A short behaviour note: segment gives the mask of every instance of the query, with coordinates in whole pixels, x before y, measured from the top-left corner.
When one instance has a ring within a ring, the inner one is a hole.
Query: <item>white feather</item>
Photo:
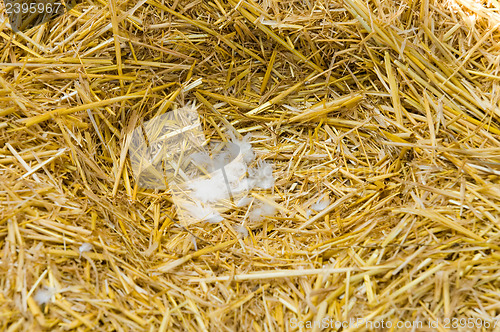
[[[48,287],[43,287],[45,288],[40,288],[37,292],[34,297],[34,299],[39,305],[43,305],[48,303],[52,300],[50,299],[58,292],[54,289],[56,288]]]
[[[211,223],[217,223],[223,220],[223,217],[215,210],[207,206],[203,206],[198,202],[195,204],[190,203],[186,203],[182,206],[188,213],[191,217],[200,220],[207,221]]]
[[[82,244],[79,248],[80,259],[83,253],[91,251],[93,247],[91,243],[85,243],[87,242],[83,243]]]
[[[201,152],[197,152],[190,155],[190,158],[196,165],[205,167],[211,164],[213,162],[212,161],[209,155],[206,151],[199,151]]]
[[[330,203],[330,201],[328,197],[324,197],[326,196],[324,195],[317,200],[317,202],[312,205],[311,208],[312,209],[318,212],[319,212],[327,208]]]
[[[242,225],[239,225],[235,227],[235,230],[243,237],[247,237],[249,234],[248,230],[247,229],[247,228]]]
[[[198,249],[197,244],[196,237],[192,236],[191,238],[192,244],[193,242],[194,250],[197,251]]]
[[[243,140],[239,140],[235,138],[232,140],[234,144],[238,145],[239,148],[245,162],[248,163],[252,162],[255,158],[255,154],[254,154],[252,146],[250,142],[251,135],[249,134],[248,134],[241,139]]]
[[[223,168],[226,176],[225,178],[221,168],[211,174],[211,179],[202,179],[194,180],[188,183],[188,188],[192,190],[192,197],[203,203],[215,203],[221,200],[229,198],[229,190],[233,196],[241,193],[249,189],[248,181],[245,176],[247,170],[246,165],[242,162],[234,161]]]
[[[254,222],[258,222],[264,220],[265,217],[273,216],[276,212],[276,208],[274,206],[264,203],[257,203],[255,207],[250,211],[249,216],[250,221]]]
[[[237,203],[236,206],[239,207],[243,207],[247,206],[251,203],[252,199],[251,197],[245,197],[241,198]]]

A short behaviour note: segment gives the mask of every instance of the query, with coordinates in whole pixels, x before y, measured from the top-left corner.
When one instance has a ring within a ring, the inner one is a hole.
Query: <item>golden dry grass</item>
[[[297,330],[291,321],[314,322],[330,316],[335,322],[359,318],[375,321],[424,322],[421,331],[448,330],[444,319],[471,318],[495,324],[499,310],[500,165],[499,48],[500,7],[496,1],[451,0],[447,1],[273,0],[115,1],[87,0],[56,20],[14,35],[3,12],[0,28],[0,327],[2,331],[68,330],[139,331],[272,331]],[[126,135],[143,121],[191,102],[197,102],[206,137],[227,139],[228,124],[242,134],[251,133],[258,159],[274,162],[276,182],[272,190],[251,193],[256,200],[274,200],[279,213],[261,222],[249,222],[247,208],[232,209],[219,224],[200,223],[181,228],[169,192],[138,188],[127,158]],[[318,213],[309,209],[325,193],[331,199],[328,207]],[[53,293],[49,303],[41,305],[34,298],[44,290]],[[242,223],[250,233],[246,237],[235,230]],[[436,329],[427,326],[436,319],[441,323]],[[352,326],[344,330],[371,330]]]

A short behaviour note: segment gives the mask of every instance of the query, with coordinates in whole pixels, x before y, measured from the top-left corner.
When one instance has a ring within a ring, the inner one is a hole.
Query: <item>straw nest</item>
[[[0,27],[0,322],[1,330],[236,331],[320,330],[317,322],[344,322],[360,318],[373,322],[389,322],[397,330],[409,329],[409,323],[424,322],[414,330],[480,329],[478,324],[495,325],[499,308],[500,163],[499,4],[468,0],[430,1],[320,1],[310,0],[116,1],[87,0],[53,21],[14,35],[3,12]],[[261,221],[249,221],[249,207],[230,209],[220,223],[195,223],[182,228],[169,191],[140,188],[133,176],[127,154],[127,135],[140,124],[162,113],[196,103],[206,138],[227,140],[231,126],[243,136],[249,133],[257,158],[274,164],[275,185],[270,190],[251,190],[252,199],[273,205],[278,213]],[[343,325],[336,330],[374,330],[369,326]],[[465,327],[458,319],[472,320],[475,328]]]

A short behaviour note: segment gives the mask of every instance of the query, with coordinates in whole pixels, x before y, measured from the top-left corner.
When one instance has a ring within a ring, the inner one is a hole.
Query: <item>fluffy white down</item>
[[[244,238],[248,236],[249,234],[248,230],[247,229],[247,228],[242,225],[239,225],[235,227],[235,229],[238,233],[239,234]]]
[[[196,204],[197,205],[189,203],[185,203],[183,207],[193,218],[205,221],[212,223],[217,223],[223,220],[223,217],[215,210],[211,208],[206,206],[202,206],[198,201]]]
[[[258,222],[264,220],[265,217],[273,216],[276,212],[276,208],[274,206],[264,203],[257,203],[255,207],[250,211],[249,216],[249,220],[253,222]]]
[[[199,165],[211,165],[215,167],[210,174],[212,178],[203,178],[193,179],[185,184],[190,191],[189,196],[196,202],[183,204],[182,208],[193,218],[214,223],[224,220],[217,211],[211,207],[211,204],[216,203],[229,198],[231,194],[235,198],[240,195],[244,195],[249,190],[255,188],[270,189],[274,186],[275,180],[273,176],[273,164],[266,162],[259,161],[255,168],[249,169],[248,165],[256,158],[250,140],[250,133],[239,140],[233,137],[231,141],[239,147],[242,158],[236,159],[225,166],[226,154],[217,155],[213,161],[207,153],[199,152],[191,155],[192,160]],[[251,210],[249,214],[250,221],[261,221],[266,217],[274,215],[276,211],[275,207],[264,203],[257,203]],[[253,198],[245,197],[236,202],[238,207],[243,207],[249,205]],[[243,228],[238,232],[245,233]],[[220,168],[223,164],[224,168]],[[221,171],[224,170],[225,174]]]
[[[269,163],[265,162],[259,162],[256,168],[249,170],[250,177],[254,187],[258,188],[267,189],[271,189],[274,185],[275,180],[273,176],[273,165]]]
[[[250,197],[244,197],[242,198],[237,202],[236,206],[239,207],[243,207],[247,206],[252,202],[252,198]]]
[[[229,198],[229,191],[230,190],[233,196],[241,193],[249,189],[248,179],[245,176],[247,169],[246,165],[242,162],[235,161],[225,166],[224,169],[227,179],[227,183],[222,172],[222,168],[212,173],[212,177],[209,179],[200,179],[192,181],[188,184],[188,188],[192,190],[192,196],[203,203],[214,203],[220,200]],[[229,184],[229,190],[228,189],[228,182]]]
[[[319,212],[325,209],[330,203],[330,201],[328,197],[324,197],[326,196],[324,195],[317,200],[317,202],[312,205],[311,204],[311,209],[315,210],[315,211]]]
[[[79,247],[79,251],[80,255],[85,252],[87,252],[91,251],[93,247],[91,243],[90,243],[84,242],[86,243],[81,243],[83,244]]]
[[[51,300],[52,296],[53,296],[58,292],[54,289],[56,288],[48,287],[43,287],[45,288],[40,288],[36,293],[34,297],[34,299],[39,305],[43,305],[49,303]]]
[[[249,134],[248,134],[241,139],[243,140],[240,140],[233,138],[232,142],[238,146],[245,162],[248,163],[252,162],[255,158],[255,154],[254,154],[252,146],[250,142],[251,135]]]

